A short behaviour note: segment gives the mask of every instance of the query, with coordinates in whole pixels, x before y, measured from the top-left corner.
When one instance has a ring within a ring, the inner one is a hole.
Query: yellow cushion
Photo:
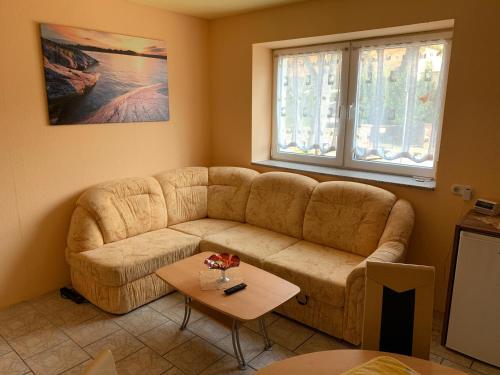
[[[175,262],[198,252],[199,238],[170,229],[163,229],[122,240],[107,244],[97,249],[76,253],[68,253],[68,260],[70,265],[89,277],[106,286],[120,286],[151,274],[161,267]]]
[[[103,237],[104,243],[108,243],[128,238],[143,233],[167,227],[167,215],[164,198],[158,182],[152,177],[144,178],[125,178],[99,184],[89,189],[81,195],[76,204],[86,210],[98,225]],[[76,219],[85,217],[80,210]],[[80,225],[76,221],[74,225]]]
[[[253,180],[259,173],[250,169],[234,167],[210,167],[208,173],[209,178],[208,195],[208,216],[212,218],[245,222],[245,212],[251,185]]]
[[[301,288],[301,292],[305,294],[337,307],[344,307],[346,282],[348,274],[365,258],[354,254],[319,245],[306,241],[301,241],[285,249],[266,258],[263,263],[263,268],[268,271],[285,279],[297,285]]]
[[[208,218],[203,219],[195,220],[174,225],[169,227],[169,228],[185,233],[197,236],[203,238],[210,235],[215,234],[238,225],[241,225],[241,223],[235,221],[223,220]]]
[[[208,236],[201,241],[200,246],[200,251],[226,252],[238,255],[243,261],[260,267],[262,260],[268,256],[278,252],[296,242],[297,239],[275,232],[247,224],[242,224],[213,235]]]
[[[253,225],[298,238],[302,238],[302,234],[304,215],[305,210],[312,192],[318,182],[308,177],[291,173],[281,172],[269,172],[257,176],[253,181],[247,206],[246,215],[246,222]]]
[[[304,239],[313,242],[332,247],[340,250],[347,251],[363,256],[368,256],[376,249],[385,227],[387,219],[396,200],[394,194],[379,188],[364,184],[342,181],[319,183],[313,192],[304,217]]]
[[[207,197],[208,169],[204,167],[187,167],[172,170],[161,173],[155,176],[159,182],[163,191],[167,208],[168,216],[168,224],[172,225],[192,220],[200,219],[207,216]]]
[[[419,373],[400,361],[392,357],[386,356],[380,356],[374,358],[363,364],[347,371],[344,372],[340,375],[377,375],[381,374],[388,375],[419,375]]]

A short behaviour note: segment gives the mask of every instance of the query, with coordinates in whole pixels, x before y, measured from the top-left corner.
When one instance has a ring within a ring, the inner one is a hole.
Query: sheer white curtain
[[[329,157],[333,158],[337,157],[339,128],[339,114],[341,82],[342,50],[328,50],[322,51],[277,56],[276,111],[275,110],[278,152],[290,154]]]
[[[353,160],[359,160],[411,166],[433,167],[436,144],[440,127],[443,94],[444,70],[444,56],[446,52],[446,41],[433,41],[392,45],[363,47],[359,49],[356,96],[354,144]]]
[[[282,160],[430,178],[434,178],[440,136],[447,70],[452,34],[448,31],[412,35],[390,36],[381,38],[342,42],[326,45],[300,47],[274,51],[275,74],[274,91],[272,158]]]

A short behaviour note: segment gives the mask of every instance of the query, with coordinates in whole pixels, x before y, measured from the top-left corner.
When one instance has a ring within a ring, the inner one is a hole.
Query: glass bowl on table
[[[214,254],[204,260],[204,264],[206,264],[209,269],[218,269],[221,271],[221,275],[219,279],[217,279],[217,283],[226,283],[230,281],[230,278],[226,274],[226,270],[234,267],[238,267],[240,263],[240,259],[237,255],[233,255],[226,253],[219,254]]]

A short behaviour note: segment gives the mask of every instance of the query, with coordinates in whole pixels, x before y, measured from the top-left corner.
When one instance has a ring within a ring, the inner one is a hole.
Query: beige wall
[[[390,0],[338,0],[334,1],[313,1],[212,21],[209,30],[211,95],[212,153],[212,164],[249,166],[251,161],[252,69],[252,44],[271,41],[348,32],[455,18],[455,29],[449,77],[436,191],[427,191],[389,185],[381,186],[412,202],[418,217],[409,254],[410,262],[437,266],[436,308],[443,310],[449,260],[455,223],[470,205],[450,193],[451,183],[471,184],[475,190],[475,196],[500,200],[500,95],[499,52],[498,45],[500,5],[498,1],[430,0],[412,1]],[[324,180],[321,176],[311,176]]]
[[[208,91],[208,22],[197,19],[173,14],[132,4],[124,0],[92,0],[80,1],[58,0],[26,0],[20,1],[0,0],[0,47],[2,51],[0,61],[0,307],[53,290],[69,282],[69,273],[64,257],[65,239],[72,208],[79,193],[92,184],[117,177],[146,175],[170,168],[189,165],[208,165],[210,161]],[[168,63],[171,121],[159,123],[70,126],[48,126],[38,22],[47,22],[166,40],[169,57]]]
[[[63,0],[0,0],[0,164],[0,307],[53,290],[70,281],[64,258],[65,237],[74,202],[81,191],[92,184],[117,177],[146,175],[177,166],[219,164],[249,166],[251,158],[251,57],[253,43],[347,32],[453,18],[456,22],[436,191],[432,192],[387,185],[380,185],[413,202],[417,215],[417,223],[409,255],[409,261],[437,266],[437,308],[443,308],[447,271],[454,223],[470,205],[448,192],[452,183],[473,184],[477,196],[500,200],[499,146],[500,142],[500,84],[498,43],[500,6],[497,1],[450,0],[442,1],[358,0],[314,1],[208,22],[135,5],[123,0],[89,0],[82,2]],[[169,74],[171,121],[163,123],[69,126],[48,126],[39,37],[37,22],[49,22],[166,40],[169,54],[168,69]]]

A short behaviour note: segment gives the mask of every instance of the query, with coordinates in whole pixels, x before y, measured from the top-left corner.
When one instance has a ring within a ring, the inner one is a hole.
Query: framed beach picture
[[[165,121],[169,120],[169,101],[166,46],[164,41],[51,24],[41,24],[41,37],[49,119],[51,125],[108,123],[119,123]]]

